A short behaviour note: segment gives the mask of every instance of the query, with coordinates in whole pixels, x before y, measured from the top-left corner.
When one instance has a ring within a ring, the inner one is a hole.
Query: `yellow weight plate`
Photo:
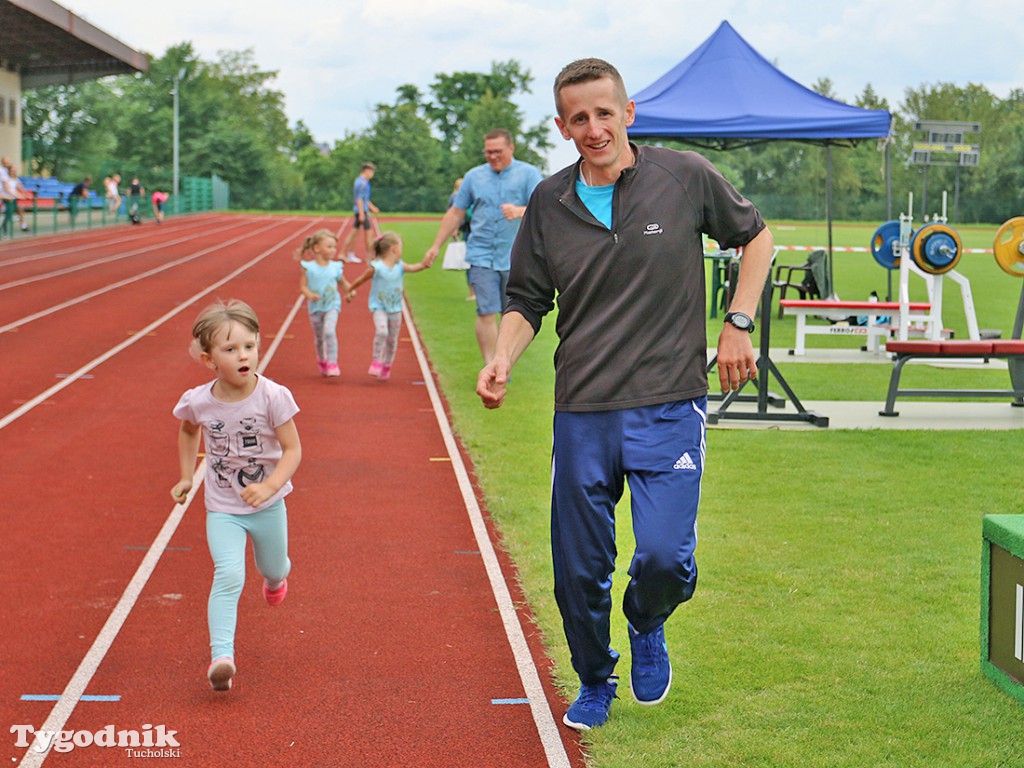
[[[913,260],[922,270],[931,274],[941,274],[951,271],[957,264],[963,252],[962,242],[954,229],[942,223],[932,223],[924,226],[915,233],[911,242],[911,251]]]
[[[1020,277],[1024,277],[1024,217],[1016,217],[1008,220],[998,229],[993,248],[996,261],[1000,268],[1009,274]]]

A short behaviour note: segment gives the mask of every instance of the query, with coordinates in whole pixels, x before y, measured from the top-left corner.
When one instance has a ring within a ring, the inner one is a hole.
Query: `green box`
[[[983,541],[981,587],[981,667],[984,674],[1006,693],[1024,703],[1024,515],[1007,515],[986,515],[983,520]]]

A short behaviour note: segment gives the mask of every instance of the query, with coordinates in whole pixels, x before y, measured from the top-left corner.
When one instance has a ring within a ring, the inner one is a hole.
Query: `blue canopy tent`
[[[635,94],[636,118],[628,132],[631,138],[670,139],[705,148],[730,149],[773,140],[794,140],[826,146],[826,207],[828,223],[828,270],[831,283],[832,253],[831,145],[852,146],[861,140],[889,136],[892,117],[888,111],[864,109],[827,98],[784,75],[754,49],[724,20],[715,32],[689,56],[648,87]],[[885,161],[888,175],[888,146]]]

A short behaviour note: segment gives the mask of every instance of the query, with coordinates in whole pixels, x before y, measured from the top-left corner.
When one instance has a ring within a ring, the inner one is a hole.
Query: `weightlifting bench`
[[[872,352],[881,352],[881,341],[889,338],[891,327],[898,327],[901,308],[900,302],[801,300],[783,300],[779,303],[785,314],[797,316],[796,341],[792,355],[806,355],[806,336],[810,334],[837,335],[855,335],[867,337],[867,349]],[[833,314],[848,316],[867,316],[867,325],[848,326],[808,324],[808,316],[829,315]],[[931,304],[924,302],[910,302],[908,316],[912,322],[929,319]],[[891,317],[890,323],[878,324],[880,317]]]
[[[1024,407],[1024,339],[982,341],[964,340],[923,340],[889,341],[886,346],[887,351],[894,354],[894,364],[884,410],[878,412],[883,416],[899,416],[894,409],[895,400],[901,395],[914,397],[1013,398],[1012,406]],[[1008,361],[1012,389],[1006,390],[911,389],[899,389],[899,382],[904,365],[914,358],[953,359],[977,359],[1002,358]]]

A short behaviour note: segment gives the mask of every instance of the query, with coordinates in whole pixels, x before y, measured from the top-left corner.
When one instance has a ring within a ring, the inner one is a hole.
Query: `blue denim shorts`
[[[467,280],[474,290],[477,306],[477,314],[483,316],[502,312],[507,301],[506,292],[509,272],[495,270],[491,268],[471,265],[468,271]]]

